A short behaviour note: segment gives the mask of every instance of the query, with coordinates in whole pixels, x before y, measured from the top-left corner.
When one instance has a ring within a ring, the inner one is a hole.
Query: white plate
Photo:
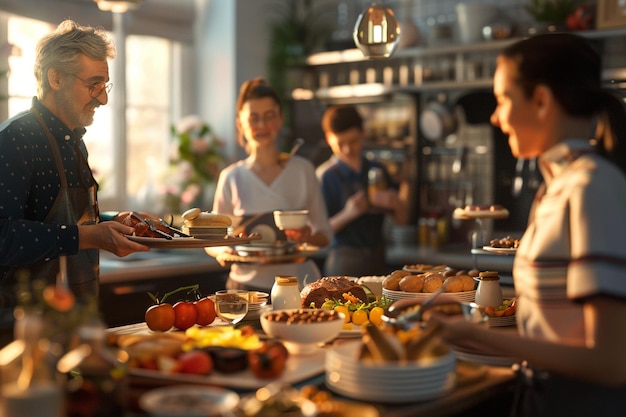
[[[433,293],[415,293],[400,291],[391,290],[383,288],[383,296],[387,298],[395,301],[408,298],[426,299],[430,297]],[[466,302],[475,302],[475,296],[476,290],[471,291],[442,293],[438,298],[448,298],[455,301]]]
[[[170,239],[132,236],[125,236],[130,240],[137,242],[152,248],[203,248],[208,247],[231,246],[248,243],[259,238],[258,234],[254,236],[251,235],[244,238],[240,237],[217,237],[213,239],[199,239],[191,237],[185,238],[174,238]]]
[[[499,254],[503,254],[512,255],[516,253],[517,249],[518,248],[497,248],[489,246],[483,246],[483,248],[482,249],[488,252],[496,253]]]
[[[423,274],[429,272],[441,272],[445,271],[448,267],[447,266],[439,268],[436,267],[432,269],[421,269],[423,270],[418,269],[414,269],[409,267],[405,265],[402,269],[404,271],[408,272],[412,274]]]
[[[503,219],[509,217],[509,211],[506,209],[497,210],[493,211],[489,210],[481,210],[469,211],[462,208],[456,208],[453,213],[453,217],[459,219]]]
[[[450,373],[444,385],[428,389],[416,390],[409,390],[400,392],[389,390],[385,390],[383,386],[379,386],[375,389],[362,389],[359,385],[345,384],[345,382],[339,383],[335,382],[333,378],[337,374],[326,373],[326,383],[332,391],[344,396],[360,400],[371,402],[371,401],[385,403],[404,403],[431,400],[442,397],[454,389],[456,382],[456,377],[455,373]]]
[[[264,224],[258,224],[253,227],[250,231],[252,233],[258,233],[262,236],[259,242],[267,243],[271,243],[276,242],[277,238],[275,230],[271,226]]]
[[[268,384],[268,379],[260,379],[255,376],[249,368],[232,374],[225,374],[215,371],[211,375],[204,376],[185,374],[169,374],[154,370],[131,368],[129,371],[131,377],[141,377],[155,382],[172,384],[174,382],[179,383],[213,385],[226,387],[236,389],[257,389]],[[290,355],[288,359],[286,368],[281,376],[271,381],[281,384],[294,384],[305,380],[323,373],[325,368],[324,362],[325,356],[325,350],[321,348],[308,355],[303,356],[295,355]]]
[[[179,385],[159,388],[148,391],[139,398],[139,404],[141,408],[152,416],[157,417],[202,417],[222,415],[230,412],[238,406],[239,402],[239,395],[233,391],[221,388],[204,386],[190,385]]]

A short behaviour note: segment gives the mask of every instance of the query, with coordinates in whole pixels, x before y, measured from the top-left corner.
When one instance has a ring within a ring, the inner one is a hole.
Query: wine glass
[[[220,290],[215,293],[215,306],[218,317],[230,325],[238,323],[247,315],[250,295],[248,291],[242,290]]]

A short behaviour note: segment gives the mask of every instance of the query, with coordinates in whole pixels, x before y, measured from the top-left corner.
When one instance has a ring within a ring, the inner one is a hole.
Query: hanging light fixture
[[[365,56],[371,58],[387,58],[391,56],[398,45],[400,38],[400,27],[391,9],[377,4],[372,4],[362,13],[358,17],[354,30],[353,35],[355,43]]]
[[[124,13],[131,10],[138,8],[142,0],[94,0],[100,10],[115,13]]]

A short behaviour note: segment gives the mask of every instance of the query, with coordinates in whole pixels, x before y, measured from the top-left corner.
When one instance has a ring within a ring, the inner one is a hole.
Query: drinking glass
[[[215,293],[215,306],[218,317],[228,324],[231,325],[238,323],[245,317],[248,311],[248,307],[250,296],[249,292],[244,290],[220,290]]]

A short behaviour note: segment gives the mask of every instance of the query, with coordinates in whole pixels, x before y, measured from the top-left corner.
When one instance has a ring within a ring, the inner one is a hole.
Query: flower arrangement
[[[190,115],[183,118],[175,125],[171,126],[172,137],[175,139],[170,157],[170,175],[168,175],[168,186],[166,192],[168,209],[174,212],[180,212],[183,208],[197,205],[202,206],[205,188],[216,181],[225,159],[222,153],[223,141],[214,135],[210,126],[195,115]]]

